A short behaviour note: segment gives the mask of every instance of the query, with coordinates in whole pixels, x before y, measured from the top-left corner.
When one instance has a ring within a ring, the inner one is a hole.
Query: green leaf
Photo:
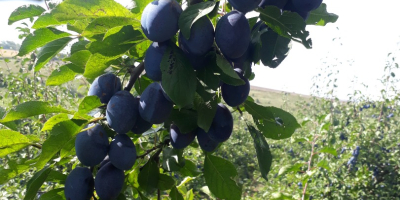
[[[208,101],[206,101],[198,95],[196,95],[195,103],[195,107],[197,111],[197,123],[198,127],[202,128],[205,132],[208,132],[211,125],[217,109],[217,106],[218,102],[216,96],[212,99]]]
[[[11,13],[11,14],[8,20],[8,25],[14,24],[13,23],[21,20],[30,18],[41,15],[45,10],[44,8],[38,5],[34,5],[30,4],[31,5],[26,5],[19,7]]]
[[[56,55],[62,50],[63,50],[66,45],[73,39],[69,37],[64,37],[66,38],[61,38],[57,40],[55,40],[51,42],[46,44],[41,50],[38,54],[36,63],[35,64],[35,71],[38,71],[46,64]]]
[[[84,1],[80,0],[66,0],[61,3],[51,12],[54,17],[59,21],[87,19],[105,17],[113,16],[114,17],[129,17],[133,15],[129,10],[125,8],[120,4],[113,0],[88,0]]]
[[[294,200],[294,198],[292,198],[290,194],[283,193],[279,192],[274,192],[276,193],[273,193],[270,199],[273,200]]]
[[[42,114],[57,113],[67,113],[71,114],[71,111],[66,110],[62,108],[59,106],[53,106],[49,103],[47,102],[35,101],[28,101],[30,102],[25,102],[18,105],[10,109],[6,115],[2,120],[0,120],[1,123],[13,121],[20,119],[24,119],[25,118]]]
[[[141,27],[140,23],[141,22],[136,19],[131,17],[116,17],[112,16],[108,17],[104,17],[98,18],[92,21],[85,29],[81,35],[90,37],[94,35],[101,34],[103,34],[107,32],[111,29],[115,27],[122,26],[131,25],[135,28],[139,28]]]
[[[6,127],[7,127],[12,130],[17,131],[18,131],[18,128],[16,124],[14,123],[16,122],[6,122],[2,123],[0,120],[0,123]],[[6,110],[2,107],[0,105],[0,118],[3,118],[6,113]]]
[[[138,178],[138,182],[140,186],[140,188],[147,192],[148,193],[152,193],[157,189],[159,180],[159,175],[160,175],[158,167],[156,162],[151,158],[143,167],[139,174]]]
[[[2,167],[0,169],[0,184],[4,184],[5,183],[9,180],[20,174],[21,174],[27,171],[33,167],[28,163],[18,163],[18,164],[10,169],[6,169]]]
[[[68,176],[58,171],[55,171],[53,168],[48,175],[46,181],[55,182],[59,183],[64,184],[67,177]]]
[[[69,120],[67,121],[63,121],[55,125],[51,131],[50,130],[49,136],[42,146],[42,151],[39,156],[39,160],[36,162],[35,166],[39,169],[43,168],[50,159],[67,144],[71,140],[73,140],[86,124],[86,121],[80,120]]]
[[[103,74],[105,69],[106,69],[113,63],[115,59],[119,58],[121,56],[110,57],[104,56],[98,53],[91,55],[86,65],[84,74],[83,75],[88,79],[93,80],[97,77]]]
[[[214,74],[215,69],[213,69],[214,65],[217,69],[218,68],[215,63],[215,65],[210,64],[200,70],[196,70],[197,78],[208,88],[213,90],[217,90],[220,85],[220,80],[219,76]]]
[[[313,25],[324,26],[328,23],[335,23],[339,17],[338,15],[332,13],[328,13],[327,10],[327,6],[324,2],[318,9],[311,11],[309,16],[306,22],[309,25]]]
[[[70,34],[62,31],[60,31],[54,28],[44,28],[36,30],[35,31],[27,36],[22,43],[20,48],[19,51],[18,56],[23,56],[33,51],[38,48],[43,46],[53,41],[70,36]]]
[[[174,179],[171,177],[165,174],[160,174],[159,176],[158,185],[158,189],[162,191],[169,190],[176,184]]]
[[[95,96],[86,96],[81,102],[79,105],[78,112],[77,111],[74,115],[74,118],[77,119],[81,116],[83,116],[90,112],[91,111],[103,105],[100,100],[99,97]]]
[[[63,121],[68,121],[69,119],[68,114],[62,113],[55,115],[48,119],[45,123],[41,131],[42,131],[42,132],[51,130],[55,125]]]
[[[258,129],[262,132],[265,137],[277,140],[285,139],[291,137],[295,130],[300,127],[295,117],[289,113],[281,109],[274,107],[264,107],[253,102],[248,100],[246,100],[244,105],[247,112],[252,115],[254,123],[257,125]]]
[[[195,163],[194,163],[190,160],[185,159],[185,164],[179,171],[183,176],[196,177],[198,176],[203,173],[198,169]]]
[[[284,166],[279,170],[278,175],[281,176],[287,174],[291,172],[298,172],[300,169],[304,164],[302,163],[297,163],[293,165],[288,165]]]
[[[36,196],[38,191],[44,182],[51,171],[51,170],[52,169],[47,167],[35,173],[33,177],[28,181],[27,186],[26,193],[24,199],[25,200],[31,200],[35,199]]]
[[[130,11],[133,13],[134,13],[135,18],[139,20],[141,19],[141,16],[145,7],[150,3],[154,1],[152,0],[134,0],[135,4],[135,7]]]
[[[77,73],[72,70],[71,70],[70,66],[75,67],[74,64],[68,64],[62,66],[58,69],[55,69],[50,75],[46,81],[46,85],[51,86],[55,86],[60,85],[67,82],[74,80]]]
[[[337,156],[337,152],[336,149],[335,149],[331,147],[326,146],[326,147],[323,148],[318,152],[323,153],[328,153],[332,155]]]
[[[226,160],[206,153],[205,159],[204,170],[204,175],[206,183],[212,193],[217,197],[221,199],[240,200],[242,193],[242,188],[232,179],[238,175],[236,170],[233,164]]]
[[[272,155],[269,146],[267,142],[263,136],[256,128],[251,125],[247,124],[250,133],[254,141],[254,146],[256,150],[258,162],[262,177],[267,181],[268,181],[268,177],[267,176],[270,170],[271,170],[272,160]]]
[[[217,58],[217,64],[218,68],[215,68],[216,72],[220,74],[220,78],[224,83],[235,86],[244,85],[245,83],[234,70],[227,60],[222,57],[223,56],[217,55],[216,60]]]
[[[283,60],[287,57],[291,48],[291,40],[288,38],[281,36],[275,32],[271,30],[266,32],[261,35],[261,39],[262,45],[260,53],[260,57],[263,64],[272,68],[275,68],[280,65]]]
[[[190,35],[190,31],[193,24],[199,19],[204,16],[205,16],[213,11],[216,4],[214,1],[206,1],[208,2],[203,2],[192,5],[188,7],[181,13],[178,24],[180,29],[182,33],[185,38],[189,39]]]
[[[136,92],[140,95],[142,94],[146,87],[147,88],[152,82],[153,84],[153,81],[145,75],[142,75],[134,85]]]
[[[180,150],[168,147],[165,147],[163,150],[163,160],[162,164],[163,168],[167,171],[179,171],[185,164],[185,160],[183,157],[183,150]]]
[[[64,189],[65,188],[57,188],[59,189],[54,189],[47,192],[40,196],[39,200],[65,200]]]
[[[32,27],[34,29],[38,29],[45,28],[49,26],[54,26],[61,25],[65,24],[69,22],[74,22],[72,21],[65,21],[61,22],[55,19],[51,13],[47,13],[45,14],[40,16],[34,23]]]
[[[90,42],[86,40],[81,40],[75,43],[71,46],[71,55],[74,54],[79,51],[86,50],[86,44],[87,46]]]
[[[9,154],[20,150],[32,144],[32,141],[24,135],[18,132],[10,130],[2,129],[4,130],[0,130],[0,157],[3,157]]]
[[[86,50],[82,50],[80,51],[74,52],[71,56],[64,59],[62,60],[64,61],[68,61],[72,63],[77,66],[82,67],[84,67],[92,54],[91,53],[90,51]]]
[[[178,126],[179,130],[183,133],[188,133],[194,130],[198,127],[197,124],[197,114],[194,110],[182,109],[173,109],[170,115],[169,120],[171,120],[171,122]]]
[[[329,162],[328,161],[324,159],[325,160],[320,161],[317,165],[319,167],[321,167],[327,170],[330,170]]]
[[[161,63],[162,79],[162,86],[165,91],[170,98],[178,107],[182,108],[189,105],[193,103],[194,98],[196,90],[196,76],[194,70],[190,66],[189,62],[183,53],[181,49],[180,49],[174,45],[170,45],[173,47],[168,47],[164,55]]]
[[[308,39],[309,33],[306,29],[306,24],[303,19],[299,14],[292,12],[285,11],[282,13],[280,9],[274,6],[268,6],[263,9],[259,8],[260,16],[259,14],[260,19],[264,21],[270,28],[280,35],[294,40],[300,42],[307,48],[311,48],[312,44],[311,39]]]
[[[173,187],[170,192],[169,195],[169,196],[171,199],[172,200],[184,200],[183,196],[178,190],[176,187]]]

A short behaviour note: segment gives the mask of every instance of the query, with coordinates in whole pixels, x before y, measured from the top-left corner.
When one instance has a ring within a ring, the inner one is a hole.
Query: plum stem
[[[144,62],[142,62],[136,67],[130,68],[129,72],[130,74],[130,78],[128,83],[124,89],[124,90],[129,91],[131,90],[134,85],[134,84],[139,77],[142,73],[144,70]]]

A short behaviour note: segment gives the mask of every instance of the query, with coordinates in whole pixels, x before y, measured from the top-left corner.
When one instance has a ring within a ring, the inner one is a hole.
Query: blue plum
[[[146,121],[153,124],[159,124],[164,122],[169,116],[172,110],[173,105],[166,97],[166,95],[161,86],[160,83],[151,83],[144,91],[140,99],[139,112],[141,117]]]
[[[133,133],[137,134],[141,134],[145,132],[151,128],[152,126],[152,124],[146,121],[138,114],[136,122],[134,126],[131,130]],[[140,97],[135,97],[135,102],[134,100],[135,106],[139,108],[140,102]]]
[[[218,22],[216,26],[215,36],[215,40],[217,44],[224,56],[230,59],[240,58],[246,51],[250,43],[251,32],[249,23],[244,14],[243,14],[238,11],[232,11],[222,17]]]
[[[111,99],[107,106],[106,115],[107,121],[110,127],[114,129],[117,133],[122,134],[129,132],[133,127],[135,125],[138,114],[138,107],[134,105],[135,97],[129,92],[124,90],[116,93]]]
[[[98,168],[98,169],[102,168],[104,165],[110,162],[109,157],[110,156],[106,156],[103,161],[102,160]]]
[[[189,61],[194,70],[200,70],[204,68],[209,65],[209,64],[211,60],[212,56],[211,56],[207,53],[204,55],[200,55],[200,56],[188,53],[189,52],[184,52],[186,57]]]
[[[232,7],[241,12],[246,13],[253,10],[257,8],[261,1],[262,0],[228,0],[228,1],[232,6]]]
[[[94,180],[91,171],[87,168],[79,167],[74,168],[67,177],[65,182],[65,186],[64,193],[67,200],[88,200],[92,197],[94,189]]]
[[[298,14],[306,21],[308,19],[310,12],[304,11],[298,9],[294,6],[292,1],[294,0],[288,0],[287,4],[284,6],[283,10],[288,10],[286,11],[294,12]]]
[[[107,104],[113,95],[117,92],[121,90],[121,82],[119,78],[113,74],[109,73],[100,76],[95,79],[91,85],[89,89],[88,96],[98,96],[103,104]]]
[[[149,47],[146,52],[145,57],[145,69],[147,76],[151,79],[155,81],[161,81],[162,77],[162,74],[160,66],[162,61],[163,56],[167,48],[168,42],[161,43],[155,42],[153,42]]]
[[[108,138],[106,132],[101,125],[97,124],[94,127],[86,131],[79,133],[76,138],[75,143],[76,154],[81,163],[87,166],[94,166],[100,163],[107,155],[109,147],[109,143]]]
[[[131,169],[135,162],[137,157],[136,150],[135,146],[130,137],[125,134],[119,134],[114,137],[114,138],[110,144],[109,157],[111,163],[117,168],[123,170],[127,170]]]
[[[316,9],[321,5],[323,0],[292,0],[293,4],[293,6],[297,8],[299,11],[308,12]]]
[[[260,4],[259,3],[259,7],[264,8],[267,6],[275,6],[281,9],[283,9],[283,8],[287,2],[287,0],[262,0]]]
[[[203,55],[209,51],[209,50],[212,46],[214,42],[214,28],[211,22],[208,18],[209,17],[204,16],[199,19],[192,25],[189,39],[187,39],[183,36],[182,32],[180,32],[179,37],[179,44],[181,48],[185,52],[187,52],[191,54],[200,56]]]
[[[249,94],[250,90],[250,84],[248,80],[243,75],[243,73],[241,69],[236,68],[235,70],[236,72],[239,76],[245,83],[244,85],[235,86],[223,83],[221,87],[221,90],[222,96],[224,100],[229,106],[234,107],[238,106],[244,102],[247,98]]]
[[[209,152],[211,152],[215,150],[218,146],[219,144],[220,143],[213,140],[209,137],[209,133],[213,131],[211,127],[208,133],[203,130],[204,129],[198,128],[197,127],[196,133],[198,142],[202,150]]]
[[[110,163],[110,162],[106,164],[98,171],[94,181],[97,195],[103,200],[109,200],[116,199],[123,188],[125,175],[124,176],[124,171],[119,169],[114,166]]]
[[[147,5],[143,11],[141,18],[141,23],[142,29],[147,38],[152,41],[159,42],[163,42],[168,40],[174,36],[177,32],[179,28],[178,23],[179,17],[182,12],[182,9],[178,2],[174,0],[155,0]]]
[[[170,127],[171,145],[176,149],[183,149],[190,145],[194,140],[196,135],[196,132],[194,131],[187,133],[181,133],[181,132],[178,127],[174,124],[173,123]]]
[[[217,142],[223,142],[227,140],[228,140],[232,133],[233,129],[233,118],[231,113],[227,107],[223,104],[219,103],[209,132],[209,137],[213,140]]]

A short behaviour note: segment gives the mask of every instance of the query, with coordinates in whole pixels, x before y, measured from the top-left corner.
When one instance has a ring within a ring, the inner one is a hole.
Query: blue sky
[[[347,99],[347,95],[355,89],[361,89],[367,95],[378,95],[381,88],[379,80],[382,76],[388,53],[392,53],[399,58],[400,26],[398,25],[400,1],[396,0],[382,0],[378,1],[366,0],[323,0],[328,6],[328,11],[335,13],[340,16],[337,23],[321,27],[311,26],[307,28],[313,40],[313,49],[307,50],[302,45],[294,43],[291,51],[286,59],[276,70],[263,66],[254,66],[253,70],[256,74],[256,78],[251,83],[252,85],[302,94],[310,94],[310,89],[313,83],[312,78],[321,72],[322,68],[330,65],[330,69],[339,70],[337,95],[342,99]],[[7,26],[8,17],[14,9],[24,4],[37,3],[36,1],[22,1],[14,0],[10,1],[2,0],[0,4],[0,40],[12,40],[20,43],[15,28],[19,23],[13,26]],[[133,6],[132,2],[128,0],[118,0],[122,5]],[[369,85],[369,89],[363,89],[361,82]],[[44,3],[39,3],[44,7]]]

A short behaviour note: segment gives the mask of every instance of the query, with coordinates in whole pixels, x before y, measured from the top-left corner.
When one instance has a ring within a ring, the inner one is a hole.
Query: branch
[[[129,91],[131,90],[134,85],[134,84],[144,70],[144,62],[143,62],[141,63],[136,67],[131,68],[130,71],[129,69],[130,76],[131,74],[130,79],[127,85],[124,89],[124,90]]]
[[[164,141],[165,142],[159,144],[156,146],[155,146],[152,148],[146,151],[144,154],[137,156],[137,158],[143,158],[148,155],[152,152],[163,147],[163,146],[168,144],[170,141],[171,140],[168,140]]]
[[[42,145],[34,143],[31,143],[30,145],[38,149],[42,149]]]

